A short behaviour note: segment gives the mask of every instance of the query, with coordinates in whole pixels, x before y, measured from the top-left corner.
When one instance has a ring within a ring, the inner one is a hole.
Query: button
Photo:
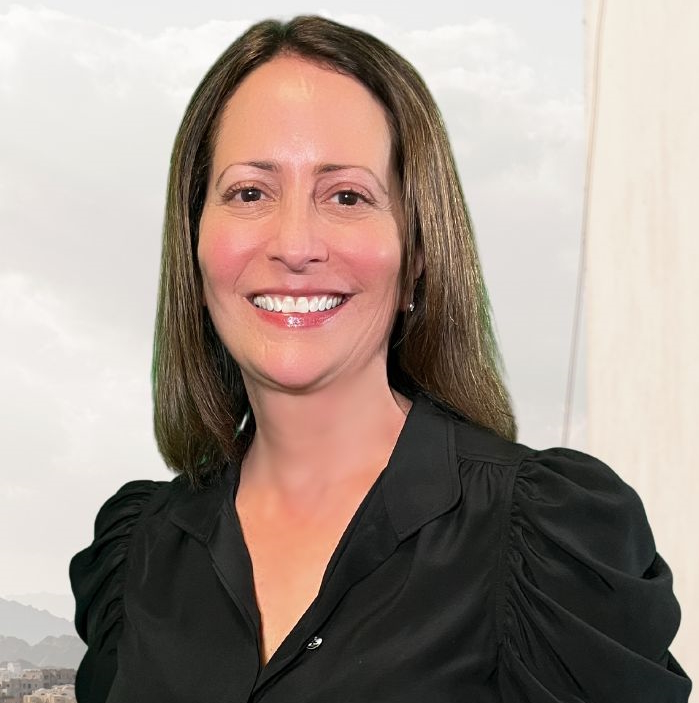
[[[308,643],[306,648],[309,650],[313,650],[318,648],[322,643],[322,638],[317,636],[314,636],[312,640]]]

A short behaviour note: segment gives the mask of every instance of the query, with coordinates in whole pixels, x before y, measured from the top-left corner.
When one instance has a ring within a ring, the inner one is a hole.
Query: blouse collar
[[[380,477],[382,491],[389,520],[400,542],[431,520],[449,510],[460,498],[460,488],[454,434],[454,420],[425,395],[417,393],[386,467]],[[173,490],[170,519],[176,525],[203,543],[208,543],[218,516],[227,501],[234,499],[240,466],[231,463],[226,468],[218,482],[195,494],[181,475],[172,482]]]

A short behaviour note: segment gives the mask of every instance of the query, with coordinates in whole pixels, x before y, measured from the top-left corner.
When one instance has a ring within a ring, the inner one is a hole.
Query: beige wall
[[[642,496],[659,551],[673,570],[675,591],[682,608],[682,624],[671,650],[699,689],[699,395],[699,40],[699,1],[690,0],[587,0],[585,21],[586,43],[588,142],[591,158],[586,290],[588,409],[588,451],[610,464]],[[598,46],[596,24],[602,10],[601,38]],[[593,66],[599,48],[599,69],[596,81]]]

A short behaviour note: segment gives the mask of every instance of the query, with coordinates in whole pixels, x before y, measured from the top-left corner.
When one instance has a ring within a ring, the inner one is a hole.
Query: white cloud
[[[57,347],[68,353],[90,350],[90,341],[83,331],[66,319],[68,312],[54,295],[30,281],[26,275],[8,272],[0,272],[0,324],[3,329],[16,328],[18,333],[12,341],[24,341],[31,340],[31,346],[50,349]]]
[[[16,484],[4,483],[0,485],[0,500],[5,501],[25,501],[34,498],[37,494],[36,490],[21,484]]]
[[[147,347],[124,343],[116,331],[98,323],[51,288],[25,274],[0,273],[0,327],[5,341],[0,348],[1,424],[0,463],[3,467],[1,535],[16,535],[7,546],[6,559],[18,567],[4,576],[4,587],[37,585],[31,564],[54,565],[51,571],[42,569],[44,585],[60,592],[67,588],[65,565],[70,555],[87,539],[97,506],[117,486],[138,474],[167,477],[155,454],[150,428]],[[30,514],[51,520],[60,515],[56,530],[47,533],[45,519],[29,519]]]

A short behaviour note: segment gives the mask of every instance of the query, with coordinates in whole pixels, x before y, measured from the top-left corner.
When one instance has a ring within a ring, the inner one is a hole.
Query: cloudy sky
[[[42,591],[68,595],[67,561],[90,541],[96,509],[124,482],[136,478],[169,479],[152,440],[149,371],[166,172],[171,144],[188,97],[208,66],[237,35],[258,19],[314,12],[369,30],[402,52],[423,73],[445,116],[472,217],[523,443],[540,447],[560,444],[579,245],[583,178],[583,3],[551,0],[468,2],[458,13],[450,2],[382,3],[379,15],[374,2],[337,3],[268,2],[261,12],[220,0],[201,0],[197,3],[95,3],[90,1],[0,2],[0,326],[1,330],[0,531],[4,544],[0,596]],[[584,359],[579,357],[572,447],[585,449]]]

